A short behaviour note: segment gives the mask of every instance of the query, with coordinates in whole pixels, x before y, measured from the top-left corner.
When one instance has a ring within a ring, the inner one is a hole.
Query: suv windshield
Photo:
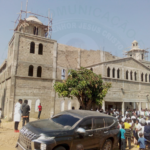
[[[62,115],[54,116],[52,119],[53,121],[63,126],[66,126],[69,127],[67,126],[71,127],[80,119],[70,115],[64,115],[66,114]]]

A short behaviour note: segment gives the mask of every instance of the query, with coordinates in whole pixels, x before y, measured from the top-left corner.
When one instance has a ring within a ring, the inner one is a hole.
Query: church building
[[[14,106],[18,99],[28,100],[31,109],[30,113],[30,117],[37,117],[38,113],[38,105],[41,103],[43,110],[40,118],[48,118],[59,112],[70,109],[73,105],[77,109],[79,108],[79,104],[76,98],[72,100],[67,98],[65,99],[58,97],[57,93],[55,93],[53,86],[55,82],[59,81],[60,82],[67,78],[68,69],[78,69],[82,66],[90,69],[92,68],[95,73],[102,75],[103,82],[111,82],[112,86],[104,99],[103,106],[104,109],[115,108],[122,109],[122,111],[127,108],[150,108],[149,102],[150,98],[150,62],[146,61],[145,58],[147,51],[138,47],[138,42],[134,41],[132,44],[132,49],[126,53],[127,57],[125,58],[118,58],[107,52],[99,50],[87,50],[57,43],[57,41],[46,37],[48,26],[44,25],[36,16],[31,16],[23,20],[20,20],[10,41],[9,42],[8,55],[6,60],[0,65],[0,106],[3,110],[3,116],[9,119],[13,119]]]

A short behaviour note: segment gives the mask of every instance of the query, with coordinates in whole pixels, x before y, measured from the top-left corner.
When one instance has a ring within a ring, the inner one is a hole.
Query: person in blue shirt
[[[138,139],[138,143],[140,146],[140,150],[145,150],[146,147],[145,142],[149,142],[150,142],[150,141],[148,141],[148,140],[144,138],[142,133],[139,134],[140,138]]]
[[[124,128],[124,123],[122,126],[122,129],[120,129],[121,139],[121,150],[125,150],[126,145],[125,136],[125,132],[126,132]]]

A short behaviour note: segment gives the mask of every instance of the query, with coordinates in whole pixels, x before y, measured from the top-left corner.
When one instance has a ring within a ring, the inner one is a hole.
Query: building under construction
[[[102,51],[86,50],[57,43],[57,41],[50,38],[52,29],[52,18],[47,17],[48,21],[48,25],[44,25],[37,17],[45,17],[36,14],[30,13],[30,16],[25,19],[22,19],[22,13],[27,13],[27,11],[21,11],[20,15],[15,23],[14,33],[9,43],[8,54],[7,58],[0,67],[0,106],[3,110],[3,116],[9,119],[13,119],[14,104],[20,99],[27,99],[31,108],[30,115],[32,117],[37,117],[38,109],[37,105],[41,102],[43,109],[41,116],[42,118],[46,118],[62,111],[70,109],[73,105],[76,109],[80,108],[77,99],[67,99],[59,98],[53,88],[54,83],[66,79],[68,74],[68,69],[77,69],[81,67],[86,67],[90,69],[92,68],[95,73],[101,74],[104,81],[111,82],[112,86],[105,98],[102,106],[104,109],[115,108],[122,109],[122,111],[127,108],[150,108],[149,104],[150,86],[150,62],[145,61],[145,53],[149,52],[138,48],[138,44],[135,40],[132,44],[132,49],[126,53],[128,57],[119,59],[107,52]]]

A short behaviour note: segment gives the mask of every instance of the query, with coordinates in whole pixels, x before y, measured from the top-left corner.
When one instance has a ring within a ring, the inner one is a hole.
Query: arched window
[[[108,66],[107,71],[107,77],[110,77],[110,68]]]
[[[130,73],[130,78],[132,81],[132,70]]]
[[[147,82],[147,74],[145,74],[145,82]]]
[[[90,69],[93,73],[93,68],[91,68]]]
[[[38,54],[41,55],[43,54],[43,45],[41,44],[39,44],[39,47]]]
[[[115,78],[115,68],[113,68],[112,73],[112,77]]]
[[[128,79],[128,69],[126,72],[126,79]]]
[[[30,53],[35,53],[35,44],[36,43],[32,42],[30,44]]]
[[[120,70],[118,68],[117,73],[117,78],[120,78]]]
[[[37,69],[37,77],[41,77],[42,71],[42,67],[40,65]]]
[[[31,65],[30,64],[28,72],[28,76],[33,76],[33,71],[34,67]]]
[[[138,73],[134,72],[134,79],[136,82],[137,78],[137,74]]]
[[[33,28],[33,33],[34,35],[38,35],[38,28],[36,27]]]
[[[141,80],[143,83],[143,72],[141,75]]]

